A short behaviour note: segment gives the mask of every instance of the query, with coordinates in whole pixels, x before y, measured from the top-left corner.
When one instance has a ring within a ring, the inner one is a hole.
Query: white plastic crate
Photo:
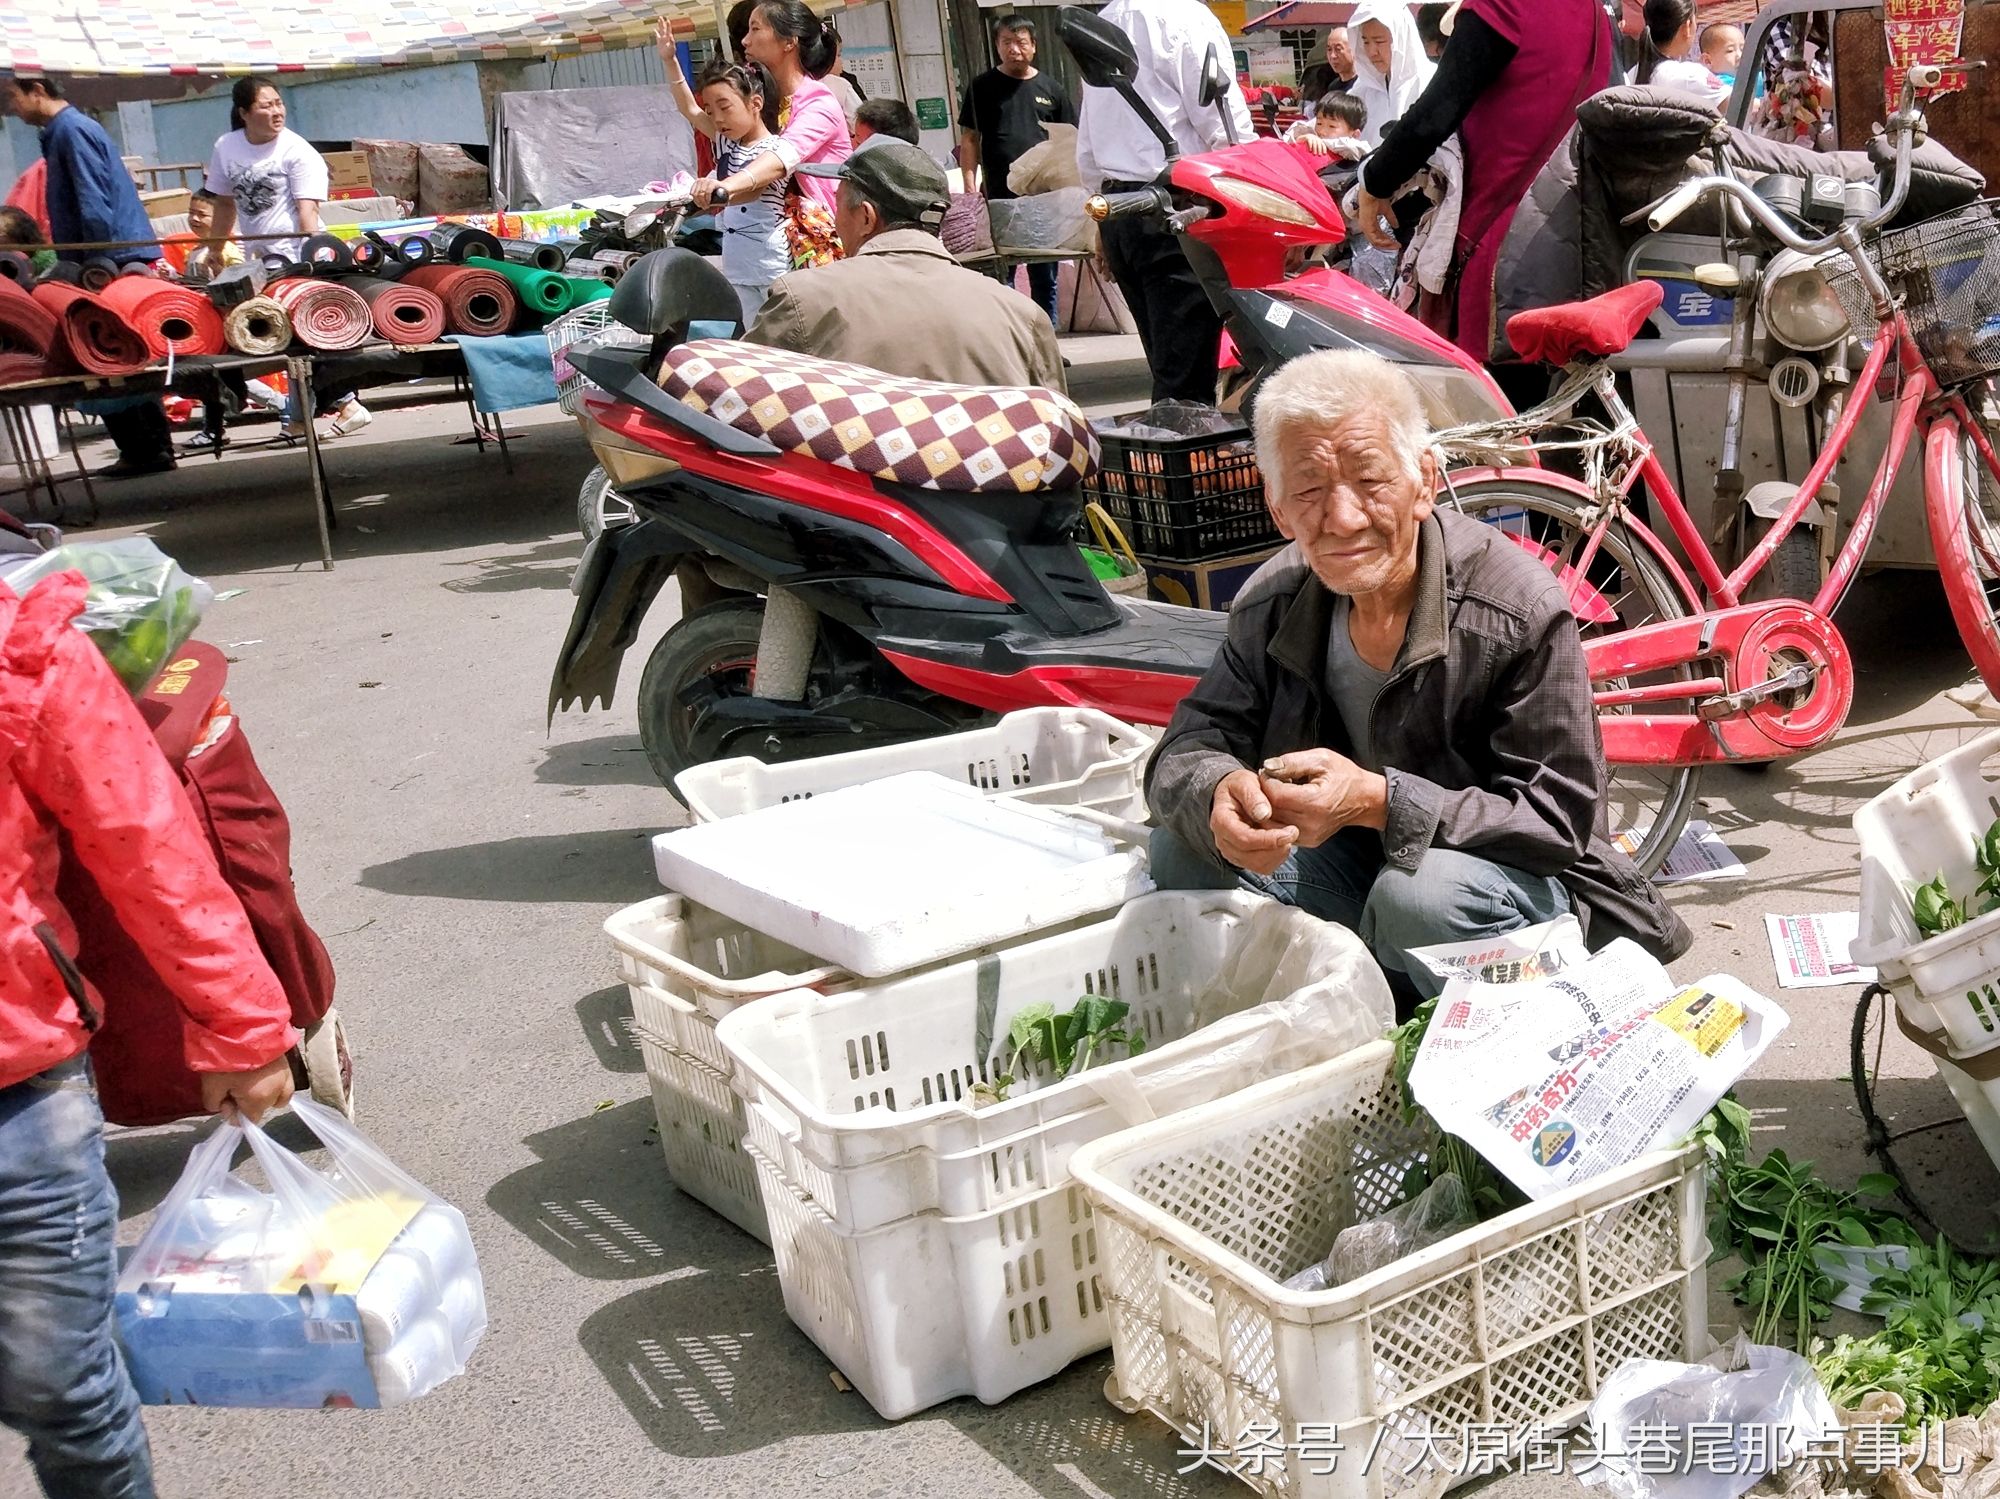
[[[683,771],[676,778],[676,790],[696,822],[710,822],[907,771],[930,770],[964,782],[986,794],[1043,804],[1089,806],[1118,817],[1145,820],[1141,780],[1154,735],[1098,711],[1084,708],[1044,707],[1013,712],[988,727],[957,734],[776,765],[745,757],[718,760]]]
[[[750,1152],[757,1158],[788,1310],[883,1417],[894,1419],[965,1393],[992,1404],[1106,1345],[1110,1332],[1089,1279],[1098,1250],[1070,1188],[1069,1154],[1123,1125],[1135,1097],[1157,1112],[1149,1081],[1194,1101],[1299,1062],[1305,1045],[1309,1059],[1364,1039],[1378,1027],[1355,1017],[1349,1035],[1237,1046],[1203,1076],[1189,1074],[1267,1021],[1239,1015],[1194,1033],[1197,1001],[1225,969],[1239,930],[1268,901],[1235,892],[1161,892],[1136,900],[1112,917],[969,960],[831,995],[780,995],[735,1011],[717,1029],[747,1107]],[[1062,1082],[1024,1075],[1004,1102],[974,1109],[972,1087],[1001,1071],[1013,1015],[1041,999],[1065,1009],[1084,993],[1124,1000],[1150,1044],[1139,1058],[1102,1061]]]
[[[669,1176],[675,1185],[762,1242],[772,1242],[754,1167],[743,1145],[742,1104],[731,1089],[728,1077],[686,1054],[673,1050],[641,1031],[642,1052]]]
[[[1705,1162],[1698,1148],[1657,1153],[1467,1231],[1340,1288],[1315,1294],[1287,1291],[1279,1282],[1325,1257],[1338,1231],[1401,1203],[1405,1171],[1422,1157],[1419,1135],[1403,1121],[1391,1046],[1386,1041],[1106,1139],[1077,1152],[1071,1167],[1092,1208],[1104,1295],[1110,1309],[1119,1404],[1152,1411],[1204,1449],[1256,1452],[1242,1476],[1261,1492],[1303,1499],[1426,1499],[1480,1471],[1462,1459],[1467,1425],[1505,1430],[1517,1443],[1536,1425],[1555,1431],[1579,1419],[1609,1373],[1634,1358],[1690,1360],[1706,1353]],[[1335,1427],[1344,1450],[1330,1473],[1312,1445]]]
[[[1873,965],[1911,1026],[1940,1038],[1945,1051],[1964,1059],[2000,1045],[2000,910],[1978,916],[1960,927],[1926,939],[1915,925],[1911,891],[1942,874],[1956,897],[1969,898],[1979,882],[1974,849],[2000,813],[2000,782],[1985,775],[1986,762],[2000,753],[2000,732],[1995,730],[1915,770],[1862,807],[1853,817],[1862,860],[1858,935],[1851,952],[1856,963]]]
[[[1974,1133],[1996,1165],[2000,1167],[2000,1079],[1988,1080],[1976,1078],[1946,1059],[1933,1057],[1938,1074],[1964,1113]]]

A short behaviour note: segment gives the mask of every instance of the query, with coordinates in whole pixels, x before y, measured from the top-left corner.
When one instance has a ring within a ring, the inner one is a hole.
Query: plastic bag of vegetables
[[[96,642],[109,664],[134,694],[144,691],[190,637],[215,596],[208,584],[190,575],[146,537],[72,541],[23,560],[0,562],[0,579],[21,594],[46,577],[71,569],[81,572],[89,583],[85,607],[75,623]]]

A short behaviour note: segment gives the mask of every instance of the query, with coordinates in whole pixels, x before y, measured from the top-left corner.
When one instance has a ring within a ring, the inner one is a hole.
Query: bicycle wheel
[[[1698,606],[1675,585],[1673,572],[1653,555],[1650,543],[1637,532],[1617,524],[1607,529],[1588,568],[1578,577],[1576,567],[1590,536],[1577,499],[1564,489],[1537,486],[1532,479],[1502,478],[1456,485],[1456,509],[1496,526],[1554,570],[1569,588],[1580,634],[1586,639],[1688,615]],[[1606,811],[1613,841],[1647,874],[1656,873],[1679,838],[1694,803],[1698,769],[1612,763],[1607,786]],[[1690,677],[1688,667],[1619,680],[1616,685],[1631,686]],[[1628,707],[1600,711],[1630,713],[1640,710]]]
[[[1974,665],[1989,690],[2000,697],[2000,478],[1990,469],[1973,438],[1952,415],[1935,421],[1925,441],[1925,491],[1933,548],[1955,622]],[[1994,433],[1987,433],[1989,448],[1995,443]]]

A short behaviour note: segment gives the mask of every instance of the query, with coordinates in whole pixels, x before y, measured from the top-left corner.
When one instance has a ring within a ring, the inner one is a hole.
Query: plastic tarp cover
[[[495,206],[511,211],[554,207],[600,194],[628,192],[647,181],[667,181],[680,172],[697,172],[692,128],[678,113],[667,90],[655,87],[609,87],[502,93],[495,98],[495,146],[491,160]]]

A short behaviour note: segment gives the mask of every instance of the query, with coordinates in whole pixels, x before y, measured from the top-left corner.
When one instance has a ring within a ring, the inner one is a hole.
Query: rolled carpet
[[[106,257],[94,256],[83,260],[81,270],[81,284],[88,290],[101,291],[121,274],[117,264]]]
[[[379,270],[392,253],[383,246],[363,236],[350,246],[350,260],[354,269],[372,274]]]
[[[58,319],[61,341],[69,362],[87,374],[103,376],[130,374],[146,368],[151,358],[145,340],[94,294],[57,281],[38,285],[32,296]]]
[[[76,262],[67,260],[58,260],[45,271],[40,279],[42,283],[58,282],[76,286],[82,286],[82,266]]]
[[[475,255],[497,261],[504,260],[500,240],[489,232],[462,224],[440,224],[429,236],[437,252],[434,258],[448,259],[454,263],[463,263]]]
[[[414,266],[429,263],[436,259],[435,248],[429,238],[423,235],[414,235],[403,238],[397,246],[398,253],[404,261]]]
[[[351,288],[368,304],[376,333],[394,344],[420,344],[436,342],[443,334],[446,321],[446,306],[437,294],[419,286],[361,276],[341,278],[338,284]]]
[[[284,352],[292,342],[293,332],[290,317],[282,304],[268,296],[259,295],[232,306],[224,316],[224,335],[229,348],[244,355],[265,356]]]
[[[57,316],[28,292],[10,281],[0,281],[0,353],[22,354],[46,360],[61,336]]]
[[[431,264],[411,267],[397,284],[420,287],[437,295],[444,305],[447,325],[454,332],[478,336],[489,336],[508,332],[518,316],[519,304],[513,288],[505,278],[490,271],[468,267]]]
[[[153,360],[164,360],[171,350],[179,356],[218,354],[224,350],[222,318],[208,298],[192,288],[148,276],[120,276],[98,294],[100,302],[142,337]]]
[[[337,281],[308,278],[294,278],[272,282],[266,292],[289,316],[295,338],[309,347],[325,351],[349,350],[367,341],[374,327],[368,305],[357,292]]]
[[[0,278],[22,287],[30,285],[34,279],[33,263],[28,256],[16,251],[0,251]]]
[[[499,241],[505,259],[510,263],[552,272],[561,272],[566,255],[557,244],[511,239],[503,239]]]
[[[346,241],[332,234],[321,232],[304,239],[300,252],[300,259],[319,272],[344,271],[353,265],[352,250]]]
[[[495,273],[506,279],[515,289],[523,309],[544,319],[569,310],[577,301],[570,279],[561,275],[512,264],[501,260],[476,257],[466,263],[470,267]]]
[[[56,372],[48,361],[33,355],[14,353],[0,353],[0,387],[16,385],[27,381],[51,377]]]

